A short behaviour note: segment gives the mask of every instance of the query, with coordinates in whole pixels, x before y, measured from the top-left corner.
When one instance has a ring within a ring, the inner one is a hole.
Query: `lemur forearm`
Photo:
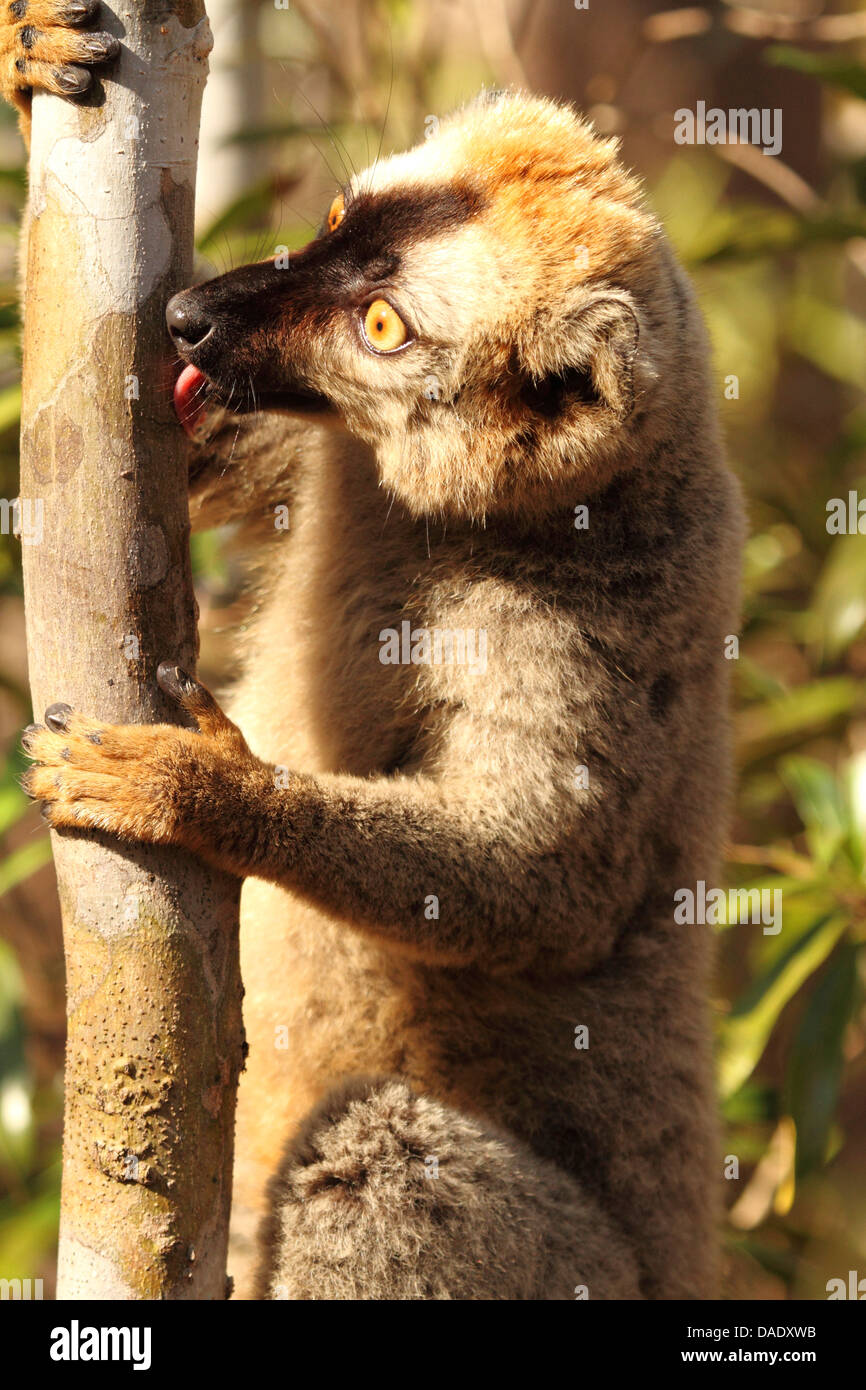
[[[196,729],[172,725],[106,726],[59,703],[46,710],[45,725],[31,725],[22,739],[33,763],[24,783],[54,827],[108,831],[126,840],[181,846],[239,877],[255,876],[279,884],[357,929],[437,964],[478,964],[487,970],[552,969],[586,971],[605,959],[645,893],[652,857],[642,851],[655,798],[633,794],[613,764],[596,754],[593,792],[574,788],[556,772],[564,760],[536,745],[533,759],[528,729],[517,740],[488,736],[486,762],[469,777],[453,771],[370,777],[301,774],[260,760],[206,688],[168,661],[156,672],[160,686],[186,709]],[[549,772],[528,778],[520,771],[527,761]],[[592,747],[591,733],[584,731],[583,746]]]
[[[517,968],[548,956],[577,968],[587,968],[608,953],[617,931],[610,905],[617,900],[599,874],[598,827],[586,822],[583,848],[574,841],[535,848],[515,808],[513,816],[490,815],[477,795],[423,777],[369,780],[354,778],[287,775],[285,788],[279,786],[280,772],[263,764],[255,771],[245,770],[231,788],[220,787],[220,799],[200,798],[181,834],[193,850],[240,875],[260,877],[288,887],[355,926],[437,962]],[[502,806],[501,788],[491,788],[488,804]]]

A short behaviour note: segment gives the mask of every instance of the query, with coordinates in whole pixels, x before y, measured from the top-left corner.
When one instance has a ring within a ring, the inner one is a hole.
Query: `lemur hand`
[[[34,764],[23,779],[27,794],[44,803],[44,816],[53,829],[73,828],[105,831],[127,840],[156,844],[177,844],[201,853],[217,852],[231,811],[224,806],[233,783],[261,778],[270,786],[273,774],[250,751],[239,729],[226,717],[209,691],[171,663],[163,663],[158,670],[158,684],[196,720],[197,730],[170,725],[108,725],[89,719],[61,703],[46,710],[44,725],[30,725],[21,739]]]
[[[83,29],[94,21],[100,8],[99,0],[10,0],[0,0],[0,93],[20,110],[23,136],[29,141],[30,106],[33,91],[39,89],[67,97],[81,96],[89,90],[93,80],[90,67],[115,59],[121,49],[118,39],[107,33]]]

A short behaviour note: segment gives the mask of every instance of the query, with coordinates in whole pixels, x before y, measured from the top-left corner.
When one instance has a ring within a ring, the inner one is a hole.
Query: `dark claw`
[[[63,732],[67,730],[69,717],[73,712],[71,706],[65,703],[54,703],[45,711],[44,723],[54,732]]]
[[[45,726],[34,723],[27,726],[23,731],[21,737],[21,745],[26,752],[30,752],[30,743],[33,736],[43,730]]]
[[[197,688],[197,682],[173,662],[162,662],[157,670],[157,680],[160,687],[167,694],[178,701],[187,696]]]
[[[92,84],[92,75],[87,69],[72,65],[54,70],[54,76],[61,90],[68,95],[80,95],[86,92]]]
[[[52,826],[51,811],[51,804],[43,801],[40,805],[40,816],[43,822],[49,826]]]
[[[97,33],[87,37],[86,44],[89,55],[96,62],[102,62],[115,59],[120,53],[121,46],[118,39],[108,33]]]
[[[94,18],[99,9],[99,0],[69,0],[59,14],[60,22],[72,25],[81,25]]]

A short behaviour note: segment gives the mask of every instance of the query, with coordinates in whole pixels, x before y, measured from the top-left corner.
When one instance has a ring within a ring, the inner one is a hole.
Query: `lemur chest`
[[[487,669],[489,625],[462,546],[442,539],[442,530],[389,513],[387,496],[350,490],[301,505],[279,561],[279,577],[257,621],[233,713],[258,755],[309,772],[342,772],[362,776],[387,773],[418,762],[430,713],[450,700],[460,703],[466,681],[476,685]]]

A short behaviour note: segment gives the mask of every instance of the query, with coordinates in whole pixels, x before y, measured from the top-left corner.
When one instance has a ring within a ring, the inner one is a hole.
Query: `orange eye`
[[[376,299],[370,305],[365,314],[364,327],[367,339],[371,347],[380,352],[390,352],[404,344],[408,336],[407,328],[393,307],[383,299]]]
[[[330,207],[327,219],[327,225],[329,232],[335,231],[339,226],[343,219],[345,211],[344,199],[342,194],[338,194],[334,199]]]

